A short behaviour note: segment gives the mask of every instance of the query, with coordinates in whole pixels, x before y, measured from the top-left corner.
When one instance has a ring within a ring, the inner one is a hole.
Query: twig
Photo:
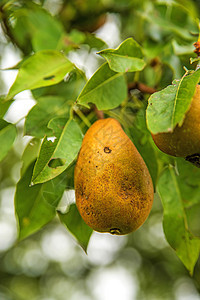
[[[143,93],[152,94],[156,92],[158,90],[154,89],[156,88],[150,87],[140,82],[131,82],[133,83],[129,83],[128,86],[128,88],[129,92],[132,89],[137,89],[141,91]]]

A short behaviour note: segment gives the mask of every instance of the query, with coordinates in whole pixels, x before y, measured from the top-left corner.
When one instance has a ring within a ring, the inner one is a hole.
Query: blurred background
[[[188,272],[168,244],[165,239],[162,227],[162,206],[159,198],[156,194],[151,214],[143,226],[134,233],[124,236],[113,236],[106,234],[93,233],[89,243],[87,255],[77,244],[73,237],[56,218],[42,230],[21,242],[17,243],[17,226],[14,211],[14,200],[15,186],[20,177],[21,157],[30,137],[23,135],[24,118],[36,102],[28,90],[17,95],[5,116],[5,120],[17,124],[19,136],[9,154],[0,164],[0,300],[107,300],[200,300],[200,260],[196,265],[193,278],[189,276]],[[182,66],[189,66],[189,58],[193,56],[193,43],[198,39],[195,35],[197,26],[195,21],[199,14],[200,6],[200,1],[160,1],[84,0],[65,1],[59,0],[45,0],[43,1],[2,1],[0,15],[1,19],[0,36],[0,59],[1,69],[8,68],[16,64],[26,55],[31,54],[34,49],[33,44],[22,28],[21,37],[16,34],[14,40],[10,25],[17,30],[13,25],[16,22],[8,8],[7,15],[2,9],[4,4],[10,5],[16,9],[23,6],[29,2],[42,6],[46,11],[63,25],[67,33],[74,29],[84,32],[91,32],[107,43],[107,47],[114,48],[127,37],[131,36],[143,45],[147,56],[152,63],[152,67],[146,68],[142,80],[152,87],[161,88],[171,83],[174,78],[180,78],[184,72]],[[96,55],[97,49],[84,45],[75,51],[68,51],[68,58],[85,72],[88,80],[103,60]],[[6,94],[15,79],[17,72],[10,70],[0,72],[0,94]],[[72,190],[65,192],[62,201],[74,200],[74,194]]]

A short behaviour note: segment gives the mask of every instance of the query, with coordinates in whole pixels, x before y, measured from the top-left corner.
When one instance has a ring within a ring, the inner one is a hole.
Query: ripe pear
[[[80,214],[85,222],[96,231],[120,235],[127,234],[134,231],[142,225],[149,215],[152,206],[154,194],[152,180],[146,165],[141,156],[132,142],[123,130],[119,122],[112,118],[107,118],[95,122],[86,133],[78,157],[76,165],[74,178],[76,202]]]
[[[177,157],[183,157],[187,160],[199,167],[200,167],[200,85],[196,85],[196,90],[194,95],[189,109],[186,114],[182,125],[180,126],[177,125],[173,131],[165,133],[152,134],[153,139],[158,148],[165,153]]]

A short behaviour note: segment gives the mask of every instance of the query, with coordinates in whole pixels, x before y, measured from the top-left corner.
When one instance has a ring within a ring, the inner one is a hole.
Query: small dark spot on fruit
[[[121,232],[121,230],[117,228],[111,228],[110,231],[111,234],[116,235],[114,234],[119,235]]]
[[[112,150],[108,147],[104,147],[104,152],[108,154],[111,153]]]
[[[89,162],[90,164],[90,161]]]
[[[185,160],[188,161],[197,167],[200,168],[200,154],[198,153],[196,153],[192,155],[186,157]]]

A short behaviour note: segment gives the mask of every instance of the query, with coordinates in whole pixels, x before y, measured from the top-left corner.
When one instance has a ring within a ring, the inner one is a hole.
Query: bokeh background
[[[163,212],[160,198],[156,194],[151,214],[143,226],[134,233],[124,236],[112,236],[108,234],[93,233],[89,243],[87,255],[76,242],[73,237],[56,218],[42,230],[21,242],[17,243],[17,226],[14,211],[14,200],[15,186],[20,177],[21,155],[31,137],[23,136],[24,118],[35,102],[30,92],[26,91],[16,95],[16,100],[10,107],[5,117],[8,122],[17,123],[19,136],[9,154],[0,164],[0,300],[111,300],[200,300],[200,260],[196,265],[193,277],[190,277],[187,271],[165,239],[162,227],[162,218]],[[31,1],[43,6],[51,14],[62,22],[68,32],[73,28],[80,30],[93,32],[98,37],[104,40],[110,48],[114,48],[127,37],[132,36],[140,43],[146,44],[146,50],[152,51],[155,67],[147,70],[145,75],[151,86],[158,87],[165,86],[184,72],[181,66],[188,65],[189,58],[193,55],[193,43],[196,39],[191,33],[191,39],[187,41],[184,35],[187,25],[191,27],[192,32],[195,22],[185,20],[184,10],[177,6],[176,11],[169,3],[174,2],[183,7],[187,8],[188,18],[194,19],[198,16],[200,8],[200,1],[124,1],[120,0],[82,1],[48,0],[44,1]],[[5,34],[5,29],[2,22],[0,29],[0,57],[1,69],[13,66],[23,58],[24,53],[31,54],[31,49],[22,44],[21,49]],[[71,51],[68,55],[71,61],[75,62],[77,66],[85,71],[88,79],[92,75],[102,61],[96,54],[97,50],[83,47],[75,51]],[[15,79],[17,72],[10,70],[0,72],[0,94],[6,94]],[[153,21],[151,12],[166,10],[165,14],[172,14],[173,26],[175,22],[177,32],[173,29]],[[74,190],[65,191],[62,202],[74,201]],[[161,66],[156,62],[165,59],[159,71],[154,69]],[[168,62],[174,59],[174,69],[170,68]],[[173,45],[175,50],[171,52],[165,45]],[[23,5],[23,1],[6,1],[13,2],[17,5]],[[138,14],[143,12],[143,18]],[[182,48],[177,42],[182,42]]]

